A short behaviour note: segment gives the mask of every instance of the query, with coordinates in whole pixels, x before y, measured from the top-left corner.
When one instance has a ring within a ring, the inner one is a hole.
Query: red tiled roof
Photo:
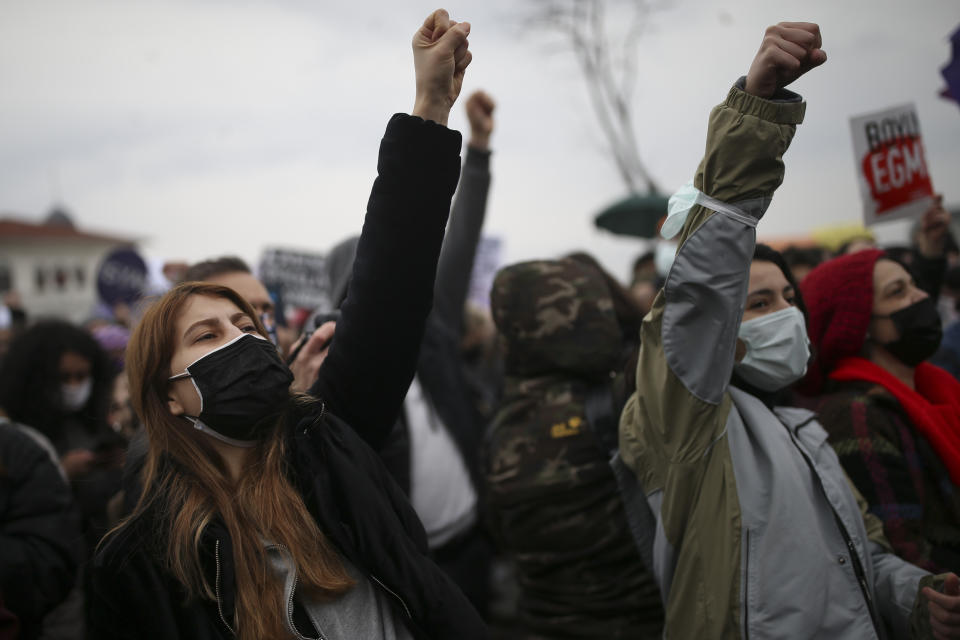
[[[11,218],[0,218],[0,239],[11,238],[60,239],[91,240],[113,242],[120,244],[133,244],[133,240],[116,236],[79,231],[69,226],[32,223]]]

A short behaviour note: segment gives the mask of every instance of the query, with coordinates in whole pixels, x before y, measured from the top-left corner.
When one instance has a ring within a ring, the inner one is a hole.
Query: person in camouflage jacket
[[[505,349],[506,377],[503,400],[489,432],[484,452],[488,522],[499,547],[515,560],[520,588],[519,617],[529,638],[660,638],[663,614],[657,586],[645,569],[630,533],[599,425],[590,424],[588,405],[593,397],[605,398],[610,419],[615,446],[617,417],[628,392],[621,373],[636,344],[625,343],[609,286],[597,269],[570,258],[557,261],[532,261],[501,269],[492,291],[492,312]]]

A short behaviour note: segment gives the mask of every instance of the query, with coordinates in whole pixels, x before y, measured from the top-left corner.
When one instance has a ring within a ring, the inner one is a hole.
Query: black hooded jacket
[[[390,121],[381,146],[377,178],[371,193],[348,298],[329,354],[310,393],[321,400],[313,409],[291,410],[286,427],[289,474],[319,526],[338,550],[385,593],[395,612],[417,638],[484,638],[484,623],[458,589],[429,558],[423,528],[404,495],[385,470],[376,453],[394,423],[414,371],[425,322],[431,307],[434,276],[450,202],[459,174],[460,134],[413,116],[397,115]],[[182,587],[161,567],[162,531],[155,514],[148,512],[108,539],[92,565],[88,585],[88,625],[93,638],[231,638],[233,606],[233,559],[229,536],[222,526],[212,525],[203,534],[201,549],[210,583],[221,593],[218,601],[186,600]]]
[[[69,486],[48,452],[29,435],[7,419],[0,417],[0,599],[20,621],[20,638],[27,640],[40,636],[44,616],[63,600],[74,585],[83,545],[78,511],[75,506]]]

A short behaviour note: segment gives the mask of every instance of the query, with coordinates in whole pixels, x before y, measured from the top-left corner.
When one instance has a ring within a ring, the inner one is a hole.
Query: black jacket
[[[436,271],[433,306],[427,321],[416,371],[425,392],[455,442],[476,489],[481,489],[478,452],[485,420],[476,408],[474,392],[464,370],[461,346],[463,331],[464,306],[467,300],[473,267],[484,221],[491,177],[489,169],[490,151],[468,147],[467,154]],[[411,457],[409,431],[404,411],[378,451],[386,466],[408,496],[411,492]],[[327,265],[333,309],[340,309],[351,287],[352,267],[357,254],[357,238],[348,238],[331,249],[327,256]],[[328,316],[331,309],[318,309],[314,318]],[[315,329],[318,320],[312,319],[309,324]]]
[[[425,533],[414,511],[377,456],[348,425],[334,415],[317,411],[289,421],[286,435],[293,479],[321,530],[337,549],[380,588],[395,612],[417,638],[486,638],[485,625],[453,582],[428,557]],[[88,630],[92,639],[120,639],[231,638],[235,598],[231,540],[223,525],[214,525],[204,532],[201,547],[207,579],[221,593],[219,602],[187,599],[181,586],[159,566],[164,527],[156,514],[148,513],[110,539],[94,562],[88,587]],[[283,606],[279,602],[263,606]]]
[[[43,617],[64,599],[74,585],[83,542],[78,514],[69,487],[49,454],[33,438],[5,419],[0,418],[0,598],[8,609],[19,618],[21,625],[20,639],[38,638]]]
[[[456,444],[475,487],[479,490],[482,486],[479,470],[479,451],[485,421],[477,409],[473,391],[466,376],[461,350],[465,304],[467,300],[473,267],[485,217],[487,197],[490,183],[489,152],[468,147],[467,156],[439,260],[434,288],[434,301],[420,348],[416,372],[427,396]],[[386,465],[406,493],[410,496],[411,458],[409,436],[405,415],[401,415],[386,444],[380,453]]]
[[[431,307],[434,276],[451,197],[459,174],[460,134],[410,116],[397,115],[390,121],[381,146],[377,178],[372,191],[351,284],[330,352],[310,393],[322,400],[324,408],[290,415],[287,428],[290,474],[319,526],[341,553],[383,589],[398,615],[418,638],[481,638],[486,636],[484,624],[457,588],[428,558],[424,531],[411,507],[374,452],[388,435],[414,372],[425,321]],[[158,564],[163,543],[154,514],[147,513],[110,538],[92,565],[88,589],[88,625],[93,638],[228,638],[233,609],[232,554],[228,534],[215,526],[204,533],[201,551],[208,564],[208,579],[214,584],[219,566],[220,602],[186,601],[181,587]]]

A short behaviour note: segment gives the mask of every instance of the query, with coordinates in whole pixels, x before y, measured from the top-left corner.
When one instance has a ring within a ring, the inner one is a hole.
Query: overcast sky
[[[414,96],[410,36],[437,2],[217,1],[0,0],[0,214],[39,220],[56,201],[67,206],[81,227],[139,238],[148,257],[195,259],[232,252],[254,261],[266,245],[323,251],[360,228],[383,128],[391,113],[410,110]],[[795,84],[808,102],[807,116],[787,156],[787,177],[760,229],[761,237],[801,233],[817,225],[859,220],[860,210],[848,117],[909,101],[917,104],[934,185],[952,203],[960,203],[960,107],[937,96],[943,85],[939,70],[949,59],[948,35],[960,24],[960,7],[955,0],[733,1],[675,0],[653,15],[642,43],[635,105],[641,153],[660,185],[671,191],[691,177],[702,152],[707,114],[749,65],[767,25],[786,19],[819,21],[829,62]],[[556,255],[576,248],[592,251],[621,277],[643,245],[592,229],[592,215],[624,194],[624,188],[606,156],[574,57],[549,44],[555,40],[524,21],[530,0],[472,0],[445,4],[454,19],[471,21],[474,60],[467,74],[463,95],[482,87],[497,99],[492,188],[486,232],[503,236],[507,261]],[[450,126],[466,130],[459,103]],[[894,237],[899,230],[881,230],[881,236]]]

